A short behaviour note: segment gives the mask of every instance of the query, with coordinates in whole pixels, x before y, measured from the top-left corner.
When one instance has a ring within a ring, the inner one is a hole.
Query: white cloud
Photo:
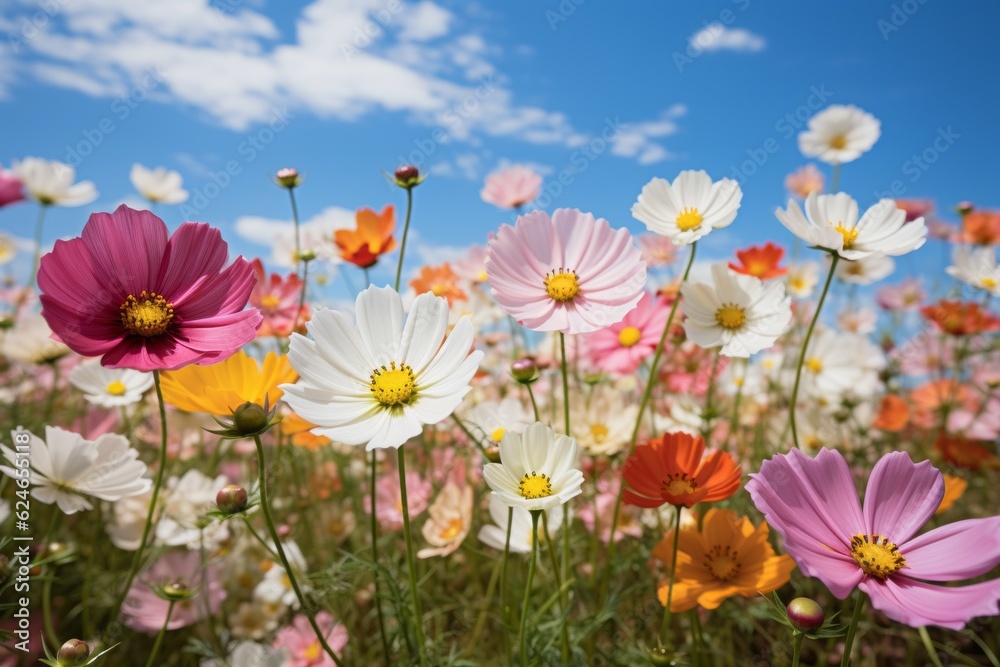
[[[286,268],[294,267],[294,223],[289,219],[274,219],[257,216],[242,216],[235,221],[235,230],[238,236],[256,245],[272,248],[271,264]],[[333,251],[332,235],[336,229],[355,228],[355,212],[341,207],[334,206],[326,208],[310,219],[300,223],[300,241],[302,248],[314,250],[319,258],[339,263],[339,259]]]
[[[760,52],[766,48],[766,39],[743,28],[728,28],[720,22],[715,22],[707,25],[689,38],[689,43],[692,48],[710,52],[726,50],[738,52]]]
[[[646,165],[673,158],[675,156],[656,140],[673,135],[679,130],[674,119],[683,116],[687,110],[684,105],[676,104],[666,110],[655,120],[625,124],[611,141],[611,153],[619,156],[634,158],[641,164]]]
[[[403,40],[426,41],[441,37],[448,33],[449,26],[453,18],[451,13],[433,2],[424,0],[414,5],[410,6],[404,11],[402,19],[402,28],[398,36]]]

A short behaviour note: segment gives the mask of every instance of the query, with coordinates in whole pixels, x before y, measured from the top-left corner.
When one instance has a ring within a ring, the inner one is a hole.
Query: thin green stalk
[[[301,316],[305,306],[308,283],[308,268],[309,262],[303,260],[302,265],[302,285],[295,318],[293,322],[292,328],[290,333],[294,332],[298,329]]]
[[[406,187],[407,197],[407,205],[405,217],[404,228],[400,246],[400,252],[394,286],[394,288],[398,293],[400,285],[403,263],[411,217],[413,197],[412,196],[412,187]]]
[[[155,664],[154,660],[159,650],[168,627],[172,612],[176,602],[175,600],[170,600],[166,616],[163,625],[157,635],[150,654],[146,663],[146,667],[150,667]]]
[[[716,350],[710,372],[706,394],[706,400],[704,409],[702,415],[702,422],[701,434],[703,438],[707,440],[712,429],[711,422],[714,421],[713,412],[714,393],[717,371],[721,356],[721,346]]]
[[[489,609],[492,605],[492,597],[498,581],[501,568],[500,563],[495,563],[487,587],[485,597],[485,601],[477,617],[470,643],[466,648],[466,651],[472,651],[477,646],[479,638],[485,625],[485,622]]]
[[[798,359],[789,412],[789,424],[791,429],[794,446],[799,449],[799,443],[796,420],[796,410],[803,365],[808,346],[833,279],[840,256],[835,253],[831,253],[832,258],[830,268],[813,317],[807,330]]]
[[[540,421],[539,415],[539,411],[537,403],[532,389],[530,384],[527,384],[526,387],[533,410],[534,418],[536,422]]]
[[[736,393],[734,398],[732,414],[730,422],[729,435],[733,440],[737,447],[739,447],[739,440],[736,436],[739,426],[739,413],[743,392],[743,388],[746,380],[747,366],[746,360],[742,360],[742,364],[743,374],[737,387]]]
[[[51,362],[52,372],[52,386],[48,397],[46,403],[44,414],[44,422],[49,423],[51,419],[55,404],[56,398],[59,392],[60,368],[58,360]]]
[[[404,537],[405,539],[409,581],[412,599],[418,656],[421,666],[426,666],[425,645],[425,639],[423,629],[423,615],[420,597],[416,579],[416,568],[410,522],[405,474],[405,463],[404,450],[401,446],[397,451],[398,468],[402,509]]]
[[[560,573],[555,552],[555,547],[548,529],[547,514],[543,512],[541,516],[547,546],[550,556],[553,571],[559,595],[559,607],[562,618],[560,634],[561,636],[561,659],[564,664],[569,661],[569,642],[567,620],[568,608],[568,602],[566,598],[566,592],[563,587],[564,578]]]
[[[835,193],[839,192],[839,185],[841,177],[842,165],[840,164],[835,164],[833,167],[832,172],[830,192]]]
[[[30,291],[35,285],[37,280],[37,274],[40,263],[44,224],[48,205],[40,202],[39,213],[36,220],[35,231],[35,245],[32,269],[28,281],[27,287]]]
[[[532,547],[527,578],[520,622],[520,663],[521,667],[528,667],[527,652],[527,624],[530,600],[537,559],[538,540],[533,538],[532,543]],[[530,510],[532,521],[533,536],[537,536],[538,520],[542,510]]]
[[[266,550],[271,557],[276,560],[280,560],[279,556],[271,546],[253,527],[249,520],[249,518],[244,512],[242,515],[246,526],[251,534]]]
[[[294,188],[287,188],[289,193],[291,207],[293,218],[295,242],[296,273],[302,273],[298,262],[302,262],[301,254],[300,233],[300,225],[296,202],[294,194]]]
[[[57,634],[55,633],[51,609],[51,592],[54,576],[55,565],[50,564],[45,567],[47,575],[43,584],[42,602],[43,608],[43,622],[46,633],[54,643],[59,644]],[[53,514],[45,533],[43,541],[45,551],[41,554],[50,555],[49,545],[52,541],[52,536],[59,522],[62,515],[61,511],[56,510]]]
[[[377,450],[372,450],[371,455],[370,504],[371,511],[370,516],[370,531],[372,543],[373,562],[378,563],[378,529],[376,513],[376,502]],[[383,655],[388,665],[390,658],[390,652],[381,600],[379,573],[377,567],[373,572],[375,591],[374,603],[376,608],[381,640],[383,647]]]
[[[663,353],[665,343],[674,320],[680,300],[679,290],[671,306],[668,317],[659,341],[656,347],[649,371],[649,377],[641,399],[635,424],[630,440],[628,455],[633,454],[637,441],[643,414],[650,400],[653,388],[655,384],[658,365]],[[611,537],[602,588],[605,593],[610,583],[610,575],[616,549],[616,543],[613,538],[620,518],[620,509],[624,491],[624,483],[619,488],[613,513],[610,531]],[[691,251],[681,281],[681,287],[687,280],[696,255],[697,242],[691,243]]]
[[[928,657],[935,666],[936,667],[943,667],[936,650],[925,626],[920,626],[918,630],[921,640],[927,652]]]
[[[142,536],[138,549],[135,551],[125,585],[119,595],[110,618],[111,623],[115,622],[140,567],[143,553],[147,545],[157,507],[158,502],[167,463],[167,422],[165,405],[160,384],[160,370],[153,370],[154,387],[157,395],[161,425],[161,440],[158,463],[158,467]]]
[[[322,648],[331,658],[338,667],[343,667],[342,662],[327,642],[326,637],[316,621],[314,614],[298,583],[297,578],[284,550],[272,516],[268,499],[265,458],[263,446],[259,434],[254,434],[253,439],[255,444],[258,461],[258,470],[260,501],[262,510],[269,533],[277,553],[290,583],[300,604],[301,610],[309,622]]]
[[[566,435],[572,437],[571,430],[570,407],[570,403],[568,379],[568,372],[566,356],[565,335],[561,332],[559,332],[562,383],[564,403],[564,427]]]
[[[792,667],[799,667],[800,663],[800,657],[801,645],[804,639],[804,635],[796,631],[793,637],[792,656]]]
[[[501,575],[501,601],[504,623],[508,624],[510,608],[507,602],[507,566],[509,558],[509,553],[513,519],[513,513],[514,509],[511,505],[508,509],[507,526],[504,550],[502,558]]]
[[[841,667],[847,667],[850,665],[852,649],[855,636],[860,617],[863,609],[866,597],[861,591],[858,591],[856,603],[847,633],[841,663]]]
[[[673,590],[675,578],[676,565],[679,543],[680,524],[681,514],[680,507],[675,507],[675,514],[674,529],[670,570],[668,580],[668,587],[667,596],[658,642],[660,646],[669,646],[669,638],[668,636],[671,618],[671,609]]]

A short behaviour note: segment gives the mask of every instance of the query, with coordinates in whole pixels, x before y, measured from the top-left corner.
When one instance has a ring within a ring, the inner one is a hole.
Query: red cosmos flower
[[[258,281],[250,297],[250,304],[260,311],[264,319],[257,335],[286,337],[291,334],[295,319],[299,312],[299,302],[304,282],[294,272],[283,278],[278,273],[267,274],[260,259],[256,258],[250,263]],[[303,305],[299,325],[299,329],[309,318],[307,305]]]
[[[923,307],[920,311],[928,321],[936,325],[941,331],[956,336],[971,335],[1000,330],[1000,319],[988,311],[983,310],[977,303],[943,299],[936,304]]]
[[[52,251],[41,258],[38,280],[43,316],[57,337],[79,355],[102,357],[101,364],[110,368],[130,368],[141,371],[172,370],[194,363],[209,364],[224,360],[253,338],[263,318],[256,309],[244,310],[256,279],[249,263],[240,256],[227,267],[228,249],[219,230],[202,223],[184,222],[169,239],[166,224],[149,211],[138,211],[122,205],[113,213],[92,213],[79,238],[56,242]]]
[[[936,440],[934,446],[946,462],[957,467],[976,470],[982,467],[999,467],[1000,460],[995,454],[978,442],[959,437],[942,434]]]
[[[699,502],[715,502],[731,497],[740,487],[741,472],[727,452],[716,450],[703,459],[705,444],[704,439],[681,432],[668,433],[640,444],[626,460],[622,473],[630,488],[624,491],[624,501],[640,507],[655,508],[667,503],[688,508]]]
[[[764,246],[752,246],[744,250],[739,250],[735,253],[741,264],[731,262],[727,265],[732,270],[742,274],[754,276],[762,280],[778,277],[787,274],[788,268],[778,266],[784,255],[784,249],[768,241]]]

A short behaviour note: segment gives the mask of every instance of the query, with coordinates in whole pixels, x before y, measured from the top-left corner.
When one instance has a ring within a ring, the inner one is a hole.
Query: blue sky
[[[673,178],[680,169],[695,168],[741,180],[745,194],[740,215],[729,229],[712,235],[709,252],[723,257],[739,246],[769,238],[791,243],[772,211],[785,203],[783,176],[804,163],[794,137],[808,115],[832,103],[856,104],[882,120],[882,137],[870,153],[845,167],[841,186],[866,206],[898,180],[907,197],[934,197],[945,218],[959,199],[998,207],[998,95],[990,69],[1000,58],[998,3],[891,2],[769,3],[745,0],[690,3],[521,0],[500,3],[382,0],[319,0],[283,3],[248,0],[180,0],[168,3],[137,3],[131,0],[48,0],[6,4],[0,17],[0,108],[5,128],[0,164],[28,155],[63,160],[90,148],[77,165],[79,177],[95,181],[102,196],[90,206],[52,211],[45,241],[78,233],[91,210],[110,210],[123,201],[137,201],[127,175],[133,162],[179,170],[193,196],[187,208],[163,207],[158,211],[172,228],[185,217],[218,225],[237,252],[268,257],[271,248],[258,244],[274,221],[289,220],[287,196],[268,180],[277,168],[294,165],[308,177],[298,194],[303,219],[343,220],[346,211],[404,201],[379,173],[413,158],[433,175],[417,192],[415,260],[446,257],[450,248],[485,242],[487,233],[511,218],[478,198],[483,176],[505,162],[526,163],[543,170],[548,184],[569,167],[573,182],[550,196],[549,208],[578,207],[639,233],[644,229],[628,212],[642,186],[653,176]],[[35,206],[23,204],[0,210],[0,230],[29,237]],[[940,250],[933,241],[902,264],[902,271],[940,263]],[[211,185],[229,162],[239,167],[224,188]],[[705,29],[716,31],[703,50],[690,44]],[[932,147],[940,132],[952,136],[943,152]],[[599,138],[612,125],[619,130],[611,143]],[[913,161],[926,151],[933,165]]]

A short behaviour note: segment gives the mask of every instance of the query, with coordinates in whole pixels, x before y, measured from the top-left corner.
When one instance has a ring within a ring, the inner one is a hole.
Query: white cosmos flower
[[[157,543],[168,546],[186,546],[190,549],[197,549],[203,539],[207,549],[211,551],[228,537],[228,529],[225,522],[213,522],[203,531],[199,526],[206,513],[216,508],[216,495],[227,483],[226,476],[220,476],[215,479],[208,477],[196,469],[189,469],[181,478],[173,477],[168,480],[161,501],[163,505],[158,523],[155,528],[155,535]]]
[[[837,322],[841,329],[852,333],[864,335],[872,333],[876,330],[878,316],[877,312],[869,308],[847,308],[838,313],[837,318]]]
[[[787,290],[790,295],[796,298],[802,299],[809,298],[812,294],[819,280],[819,264],[816,262],[809,261],[801,263],[790,265],[785,281]]]
[[[992,247],[984,247],[975,249],[964,246],[956,246],[952,256],[953,265],[945,269],[949,275],[976,288],[984,290],[993,296],[1000,296],[1000,267],[998,267],[995,251]]]
[[[499,401],[483,401],[479,403],[471,410],[467,420],[495,444],[499,444],[506,432],[511,431],[518,434],[534,420],[523,402],[514,396],[508,396]]]
[[[95,200],[99,195],[92,181],[84,181],[74,184],[76,174],[74,168],[64,163],[32,157],[27,157],[22,160],[13,160],[12,171],[21,180],[28,195],[43,205],[76,206],[87,204]]]
[[[879,372],[886,367],[885,354],[864,335],[842,332],[826,328],[817,328],[806,351],[801,380],[802,388],[806,394],[829,405],[834,404],[844,396],[869,397],[876,392],[879,382]],[[789,370],[789,378],[794,375],[794,368]]]
[[[188,199],[188,192],[182,188],[182,176],[177,172],[159,166],[151,170],[136,162],[131,168],[130,177],[132,184],[141,195],[153,203],[176,204],[184,202]]]
[[[831,105],[808,120],[808,129],[800,133],[798,137],[799,147],[804,156],[818,159],[832,165],[843,164],[853,161],[872,148],[880,136],[880,122],[872,115],[853,105]]]
[[[20,319],[13,328],[6,332],[0,344],[0,353],[9,358],[27,364],[39,364],[53,362],[69,353],[69,349],[66,345],[51,338],[52,332],[43,316],[39,314],[33,314]]]
[[[32,496],[41,503],[48,504],[56,503],[61,511],[67,514],[92,509],[93,505],[85,496],[111,501],[143,493],[151,487],[151,481],[143,477],[147,466],[138,459],[138,452],[130,447],[128,439],[118,434],[105,434],[92,441],[85,440],[81,435],[47,425],[45,441],[28,431],[11,432],[15,442],[25,434],[29,437],[27,453],[31,472]],[[16,466],[17,457],[14,451],[1,445],[0,450],[9,463]],[[15,469],[0,465],[0,472],[15,478]]]
[[[301,379],[296,384],[283,384],[284,400],[298,415],[316,425],[312,432],[351,446],[367,443],[367,449],[398,447],[421,432],[424,424],[436,424],[450,415],[466,395],[483,353],[473,350],[473,327],[467,316],[460,319],[446,340],[449,308],[446,300],[426,292],[415,298],[405,321],[401,297],[392,289],[371,286],[359,294],[356,304],[356,323],[342,313],[328,309],[318,310],[307,325],[312,338],[293,333],[288,357]]]
[[[0,233],[0,266],[4,265],[12,261],[15,257],[17,253],[17,245],[9,234]]]
[[[522,507],[527,510],[544,510],[561,505],[582,492],[581,487],[584,480],[582,472],[576,468],[578,445],[575,439],[559,434],[541,422],[536,422],[524,429],[520,436],[509,432],[504,435],[499,446],[501,463],[488,463],[483,470],[484,478],[496,496],[508,505]]]
[[[890,256],[873,255],[857,260],[846,260],[839,262],[836,271],[838,278],[844,282],[862,285],[869,285],[887,277],[895,270],[895,262]]]
[[[805,199],[805,216],[795,200],[789,200],[787,210],[777,209],[776,216],[791,232],[811,245],[835,252],[845,259],[856,260],[875,255],[902,255],[921,247],[926,240],[927,230],[922,217],[907,223],[905,212],[891,199],[883,199],[869,208],[859,220],[857,202],[845,193],[822,195],[812,193]]]
[[[594,456],[601,455],[612,456],[628,446],[639,408],[634,401],[625,398],[630,395],[619,387],[608,385],[597,385],[585,401],[582,396],[572,396],[571,411],[574,436],[585,451]]]
[[[531,514],[521,506],[510,507],[494,494],[489,499],[489,513],[495,525],[484,525],[478,535],[480,541],[497,550],[503,551],[506,543],[509,510],[513,509],[510,531],[509,553],[530,553],[535,540],[539,540],[540,545],[544,544],[543,524],[540,520],[537,534],[533,533]],[[564,507],[545,511],[545,516],[550,538],[554,539],[563,525]]]
[[[681,310],[685,315],[684,328],[688,338],[701,347],[706,348],[722,347],[721,354],[731,357],[746,357],[771,346],[786,329],[792,317],[790,298],[786,294],[784,284],[777,281],[764,282],[756,277],[733,272],[723,263],[712,264],[710,282],[687,282],[681,286]]]
[[[141,400],[144,393],[154,386],[152,374],[124,368],[110,369],[102,366],[99,359],[89,359],[79,364],[70,372],[70,383],[85,394],[85,399],[91,403],[107,408],[111,408],[135,404]]]
[[[742,192],[735,180],[724,178],[713,183],[711,177],[704,171],[684,170],[671,182],[661,178],[655,178],[645,185],[631,211],[634,218],[644,223],[650,231],[665,236],[676,245],[689,244],[705,236],[715,229],[728,226],[735,218],[742,199]]]

